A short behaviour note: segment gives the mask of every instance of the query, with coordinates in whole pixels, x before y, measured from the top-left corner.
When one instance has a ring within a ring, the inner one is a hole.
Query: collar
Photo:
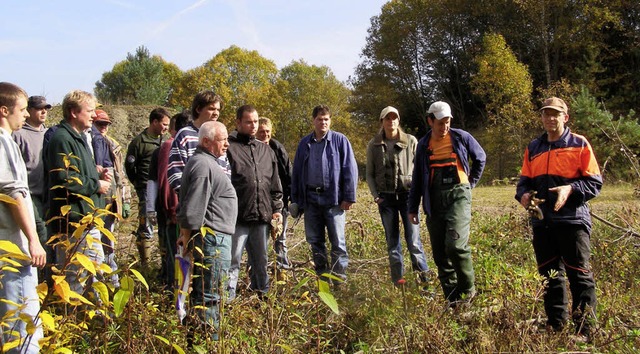
[[[399,134],[398,141],[394,144],[402,148],[406,148],[408,146],[409,142],[408,135],[404,132],[401,130],[399,130]],[[379,145],[380,145],[384,144],[385,134],[383,129],[382,131],[377,134],[374,138],[374,144]]]

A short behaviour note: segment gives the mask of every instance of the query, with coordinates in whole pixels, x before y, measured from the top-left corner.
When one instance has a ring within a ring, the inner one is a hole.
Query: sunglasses
[[[108,126],[112,123],[106,122],[96,122],[95,124],[98,126],[104,127],[107,126]]]

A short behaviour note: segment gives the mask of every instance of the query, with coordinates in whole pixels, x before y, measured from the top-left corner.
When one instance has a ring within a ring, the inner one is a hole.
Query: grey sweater
[[[215,231],[231,235],[235,232],[235,227],[238,210],[236,192],[228,177],[218,165],[215,156],[198,146],[194,155],[190,158],[183,171],[179,198],[180,204],[178,215],[178,219],[180,227],[192,230],[198,230],[204,225],[211,228]]]
[[[43,197],[44,187],[44,170],[42,158],[42,153],[44,136],[46,129],[44,125],[39,128],[32,127],[26,123],[21,129],[13,132],[13,138],[20,148],[25,165],[28,173],[29,187],[31,194],[39,197]]]

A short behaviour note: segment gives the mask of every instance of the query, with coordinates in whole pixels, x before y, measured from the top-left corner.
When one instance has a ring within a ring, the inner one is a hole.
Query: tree
[[[312,109],[319,104],[328,105],[332,112],[332,128],[344,132],[351,132],[353,127],[348,110],[348,102],[350,95],[349,89],[337,79],[331,70],[326,66],[309,65],[303,59],[291,63],[280,70],[278,83],[275,90],[280,94],[271,98],[270,102],[278,100],[280,104],[269,104],[275,107],[279,105],[278,109],[274,111],[272,119],[276,127],[277,138],[287,147],[288,151],[295,151],[298,141],[312,130],[311,117]]]
[[[493,156],[493,166],[497,179],[518,175],[519,161],[512,156],[519,156],[524,149],[524,145],[528,140],[528,132],[534,128],[536,121],[531,108],[532,81],[526,66],[519,62],[500,34],[486,34],[483,40],[482,50],[475,60],[478,69],[471,82],[474,94],[482,98],[488,116],[488,120],[492,134],[488,135],[486,148],[489,154]]]
[[[171,97],[170,104],[189,107],[193,98],[197,92],[204,90],[212,90],[223,98],[223,107],[221,116],[224,120],[231,121],[235,119],[235,111],[240,105],[251,104],[257,107],[260,112],[262,102],[266,102],[277,80],[278,71],[274,62],[261,56],[257,51],[251,51],[235,46],[231,46],[216,55],[201,66],[190,70],[185,73],[181,84]]]
[[[372,18],[366,44],[362,52],[363,61],[356,69],[355,77],[350,81],[354,87],[353,109],[357,117],[369,116],[373,125],[377,124],[376,113],[386,105],[393,105],[400,109],[405,126],[421,135],[428,129],[424,113],[433,101],[442,100],[449,102],[453,108],[457,123],[464,127],[469,123],[479,124],[469,112],[476,113],[480,106],[475,100],[468,85],[473,68],[472,59],[482,32],[482,16],[475,16],[479,11],[477,2],[469,0],[456,1],[450,0],[395,0],[385,4],[380,15]]]
[[[174,64],[166,62],[159,56],[151,56],[149,51],[146,47],[142,46],[137,48],[135,53],[128,53],[126,59],[115,64],[111,71],[103,73],[101,80],[96,83],[95,92],[97,97],[102,103],[141,105],[145,104],[158,105],[165,105],[172,89],[182,74],[181,70]]]

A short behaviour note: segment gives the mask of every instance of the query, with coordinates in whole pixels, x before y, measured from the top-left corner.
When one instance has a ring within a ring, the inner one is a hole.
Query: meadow
[[[131,299],[118,317],[83,319],[79,327],[67,326],[69,331],[78,331],[64,346],[80,352],[145,353],[185,352],[210,353],[552,353],[558,352],[585,353],[633,353],[640,350],[640,289],[638,285],[640,258],[638,232],[640,228],[640,202],[629,184],[605,185],[601,195],[590,203],[593,213],[622,228],[617,229],[595,219],[592,237],[592,267],[595,273],[598,299],[598,325],[591,344],[575,343],[570,329],[557,334],[540,330],[539,323],[544,321],[542,278],[537,274],[526,213],[513,198],[514,186],[477,187],[474,191],[471,241],[478,293],[470,305],[451,310],[444,301],[435,272],[426,291],[420,288],[405,256],[407,285],[399,289],[390,280],[384,235],[378,212],[365,184],[360,183],[357,203],[347,217],[347,243],[350,259],[347,283],[329,289],[337,303],[337,314],[319,298],[308,247],[305,241],[303,220],[291,220],[288,239],[289,255],[294,264],[283,279],[275,281],[273,276],[269,296],[262,300],[246,290],[248,279],[244,271],[239,286],[239,299],[223,307],[221,340],[212,342],[204,333],[196,333],[194,348],[186,350],[186,328],[180,325],[169,297],[158,291],[156,279],[158,259],[148,269],[140,269],[151,289],[137,281]],[[117,234],[119,259],[125,274],[136,253],[131,233],[137,223],[134,216],[122,221]],[[434,270],[426,227],[422,224],[421,235],[430,266]],[[270,250],[270,260],[276,259]]]

